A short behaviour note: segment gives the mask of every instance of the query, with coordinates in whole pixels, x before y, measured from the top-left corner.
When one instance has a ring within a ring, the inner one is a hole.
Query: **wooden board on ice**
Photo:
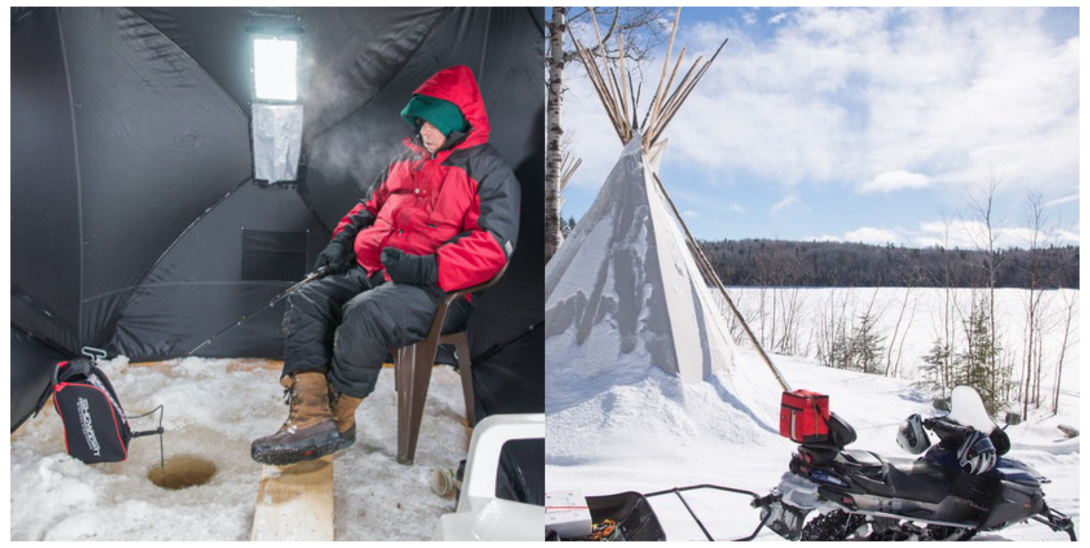
[[[334,541],[333,456],[329,455],[319,459],[283,466],[267,465],[263,467],[255,512],[251,541],[297,540]]]

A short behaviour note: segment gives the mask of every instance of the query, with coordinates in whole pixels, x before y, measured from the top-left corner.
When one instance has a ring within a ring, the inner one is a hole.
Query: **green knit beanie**
[[[447,137],[454,131],[463,132],[467,130],[468,123],[459,108],[451,102],[425,95],[418,94],[413,96],[407,105],[400,113],[403,118],[414,127],[419,128],[422,124],[417,120],[424,120],[429,122],[433,125]]]

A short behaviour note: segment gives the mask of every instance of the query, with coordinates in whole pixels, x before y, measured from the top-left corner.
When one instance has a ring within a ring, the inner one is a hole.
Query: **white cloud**
[[[739,214],[747,214],[747,209],[743,206],[735,202],[731,202],[727,207],[728,210]]]
[[[858,186],[856,190],[862,193],[878,192],[887,193],[900,190],[925,188],[931,184],[931,178],[925,175],[910,172],[902,170],[884,172],[879,174],[869,181]]]
[[[884,229],[872,227],[861,227],[855,230],[847,232],[844,237],[844,240],[869,244],[876,244],[897,243],[902,240],[901,236],[894,230]]]
[[[1040,9],[813,9],[776,14],[758,32],[772,34],[770,38],[756,38],[758,30],[737,20],[732,26],[702,22],[681,25],[674,49],[675,58],[683,44],[688,48],[679,79],[698,56],[708,57],[726,36],[731,40],[664,133],[671,143],[663,158],[663,174],[676,170],[701,174],[701,182],[725,188],[758,188],[762,184],[783,187],[775,192],[798,195],[798,186],[840,187],[858,203],[872,194],[927,186],[938,198],[959,195],[955,187],[981,181],[994,174],[1005,181],[1000,193],[1020,193],[1031,185],[1047,196],[1062,196],[1047,203],[1050,207],[1078,199],[1071,195],[1079,180],[1079,37],[1058,40],[1046,30]],[[589,202],[616,162],[622,148],[581,68],[569,64],[563,123],[575,153],[585,161],[567,193],[571,203]],[[641,112],[658,82],[662,58],[645,63]],[[904,240],[935,241],[943,233],[902,230]],[[784,200],[767,211],[774,214],[805,206],[797,198]],[[686,204],[706,221],[716,215],[705,204]]]
[[[682,212],[682,215],[687,219],[694,219],[698,217],[699,215],[696,211],[689,209]]]
[[[756,11],[747,11],[742,14],[743,21],[748,25],[754,25],[758,20]]]
[[[1077,194],[1070,195],[1055,199],[1044,202],[1042,205],[1046,208],[1052,207],[1079,200],[1079,194],[1075,193]]]
[[[989,237],[987,226],[982,222],[970,220],[956,220],[954,221],[928,221],[920,223],[920,230],[912,239],[913,244],[921,247],[940,246],[948,248],[977,249],[987,249]],[[999,226],[992,229],[996,249],[1014,247],[1027,248],[1031,246],[1036,238],[1036,245],[1042,247],[1050,245],[1079,245],[1079,234],[1064,230],[1056,230],[1049,232],[1040,232],[1028,227],[1010,226]]]
[[[1069,244],[1074,245],[1080,245],[1080,237],[1079,233],[1065,230],[1055,230],[1054,235],[1058,241],[1065,245]]]
[[[915,238],[917,244],[924,247],[931,246],[940,246],[948,248],[982,249],[987,248],[987,227],[982,223],[974,221],[954,220],[956,221],[926,221],[920,223],[920,232]]]
[[[686,59],[709,53],[727,35],[731,41],[667,129],[675,149],[664,162],[689,162],[787,186],[802,184],[856,185],[859,180],[879,191],[892,183],[874,174],[910,173],[918,177],[900,180],[915,189],[927,184],[961,185],[995,172],[1018,188],[1032,183],[1043,191],[1070,188],[1071,180],[1078,180],[1079,38],[1056,40],[1044,27],[1042,9],[817,9],[796,10],[778,24],[771,39],[756,42],[747,26],[733,27],[704,24],[682,28],[677,41],[691,47]]]
[[[786,196],[771,206],[768,212],[773,215],[777,215],[785,211],[800,209],[807,209],[804,203],[802,203],[798,195],[794,194],[791,194]]]
[[[782,22],[787,15],[787,14],[782,12],[771,17],[767,20],[769,24],[776,25]]]

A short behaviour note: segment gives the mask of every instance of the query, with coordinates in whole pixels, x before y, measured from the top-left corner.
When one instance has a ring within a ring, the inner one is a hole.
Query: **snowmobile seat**
[[[428,335],[423,341],[394,350],[395,374],[395,388],[397,395],[398,419],[398,452],[397,461],[402,464],[413,464],[416,447],[431,375],[439,344],[453,344],[457,352],[466,410],[466,424],[470,427],[475,425],[472,374],[468,339],[464,330],[443,335],[442,330],[448,309],[455,300],[495,285],[507,270],[507,264],[491,279],[481,284],[456,291],[446,293],[435,313]]]
[[[885,465],[885,460],[879,455],[871,451],[856,449],[847,449],[839,453],[845,463],[863,468],[867,468],[880,467]]]
[[[886,475],[887,463],[881,456],[871,451],[856,449],[845,449],[838,454],[836,460],[839,465],[857,469],[859,473],[876,480],[883,481]]]
[[[946,497],[957,481],[960,471],[945,467],[920,459],[915,460],[907,459],[889,459],[888,464],[888,476],[895,495],[898,498],[934,503],[938,503]]]

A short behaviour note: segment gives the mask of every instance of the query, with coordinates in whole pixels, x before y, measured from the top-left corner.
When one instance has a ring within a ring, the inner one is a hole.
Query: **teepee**
[[[578,40],[574,41],[608,116],[625,148],[594,202],[546,267],[546,348],[547,378],[554,373],[551,364],[569,374],[587,378],[611,374],[623,382],[634,373],[625,369],[626,364],[651,363],[691,384],[705,380],[715,369],[725,369],[731,365],[733,344],[717,299],[725,298],[727,294],[716,295],[710,284],[723,288],[671,202],[658,174],[658,161],[666,144],[661,133],[726,43],[706,62],[699,58],[676,86],[672,86],[685,53],[683,48],[667,80],[667,75],[676,26],[676,19],[660,81],[642,124],[635,123],[636,99],[631,82],[626,82],[622,52],[618,78],[612,68],[599,68],[597,61]]]

